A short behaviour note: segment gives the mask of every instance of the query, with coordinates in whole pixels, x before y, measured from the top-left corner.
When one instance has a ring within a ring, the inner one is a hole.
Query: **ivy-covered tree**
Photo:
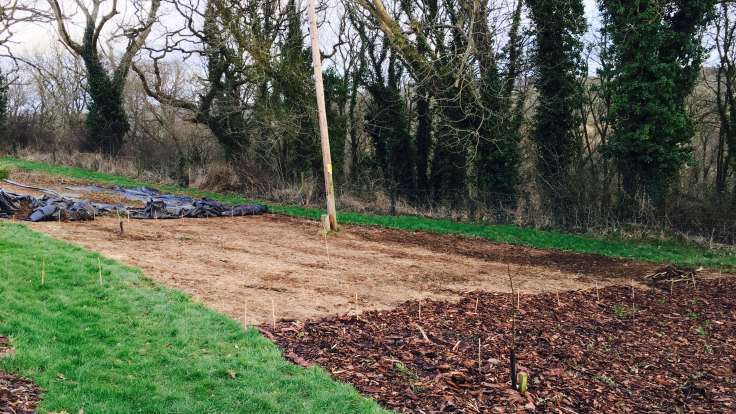
[[[625,196],[623,208],[627,210],[633,197],[638,194],[648,197],[657,205],[662,205],[670,187],[682,165],[691,155],[691,140],[694,134],[693,125],[684,105],[685,99],[693,90],[705,52],[699,39],[715,4],[715,0],[600,0],[604,21],[603,29],[611,40],[610,53],[613,60],[611,91],[612,106],[610,116],[613,134],[604,149],[606,155],[617,162]]]
[[[207,79],[209,87],[208,92],[201,97],[197,114],[199,122],[206,123],[223,148],[227,159],[232,160],[242,155],[249,148],[248,132],[241,99],[241,87],[244,82],[242,70],[232,62],[231,57],[237,54],[223,33],[221,23],[214,3],[208,2],[205,10],[201,38],[202,47],[207,66]]]
[[[540,186],[547,201],[553,209],[560,207],[564,201],[569,170],[580,149],[578,130],[581,122],[580,109],[582,95],[578,77],[586,75],[584,64],[581,57],[582,49],[581,37],[586,30],[585,11],[582,0],[527,0],[531,18],[534,24],[535,39],[534,62],[534,81],[538,96],[534,130],[532,136],[537,148],[537,164]]]
[[[336,181],[341,182],[345,175],[344,164],[344,156],[348,133],[348,118],[349,102],[351,98],[349,84],[351,77],[348,75],[342,75],[332,68],[329,68],[323,73],[330,142],[330,150],[333,167],[333,174]]]
[[[4,142],[6,138],[8,107],[8,87],[7,76],[0,69],[0,143]]]
[[[480,75],[480,104],[477,112],[479,137],[477,146],[476,163],[476,182],[480,199],[487,204],[496,206],[501,204],[511,208],[516,202],[516,189],[519,179],[520,152],[519,145],[521,138],[520,128],[522,116],[520,110],[525,96],[518,96],[519,102],[514,103],[514,85],[519,71],[521,50],[520,28],[522,16],[523,1],[517,0],[511,16],[511,23],[508,34],[509,42],[505,49],[498,55],[494,54],[492,33],[485,18],[488,11],[482,12],[487,6],[480,6],[476,19],[480,28],[472,31],[475,37],[475,43],[482,46],[476,50],[476,58],[479,63]],[[498,63],[504,59],[507,63],[505,70]]]
[[[123,36],[127,38],[127,44],[121,57],[113,69],[109,68],[99,50],[100,37],[107,25],[118,14],[117,1],[113,0],[106,15],[101,14],[102,7],[108,4],[107,0],[91,0],[91,5],[81,1],[76,2],[84,18],[82,41],[74,41],[66,26],[71,24],[69,16],[65,14],[58,0],[48,0],[52,10],[62,42],[74,53],[81,57],[87,71],[88,91],[90,98],[88,107],[87,124],[88,132],[82,148],[89,151],[99,151],[111,155],[117,154],[122,147],[125,135],[130,128],[123,102],[123,90],[135,55],[142,47],[156,19],[161,0],[151,0],[148,12],[140,10],[141,20],[134,26],[121,26]]]
[[[289,125],[288,130],[284,131],[284,145],[288,153],[285,163],[287,174],[296,177],[306,173],[318,176],[321,170],[321,152],[318,132],[316,106],[313,96],[314,84],[311,74],[311,52],[304,47],[301,19],[295,0],[289,0],[286,11],[287,27],[283,44],[281,46],[281,58],[274,72],[274,97],[282,109],[282,113]]]
[[[376,161],[387,181],[389,191],[405,196],[410,196],[414,194],[416,185],[415,178],[412,140],[409,128],[409,115],[406,109],[406,102],[397,88],[379,83],[375,83],[368,86],[371,97],[366,113],[365,128],[374,145]]]

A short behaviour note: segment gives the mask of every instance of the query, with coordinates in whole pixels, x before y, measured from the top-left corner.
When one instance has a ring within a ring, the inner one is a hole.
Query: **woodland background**
[[[677,232],[713,242],[736,243],[736,81],[735,4],[710,0],[599,0],[596,22],[587,21],[582,0],[329,0],[319,6],[332,155],[339,209],[390,214],[412,214],[583,231]],[[304,1],[291,0],[134,0],[44,1],[0,0],[0,153],[234,192],[269,200],[315,206],[322,203],[322,169]],[[52,47],[33,53],[19,53],[12,37],[18,27],[34,24],[55,26],[59,34]]]

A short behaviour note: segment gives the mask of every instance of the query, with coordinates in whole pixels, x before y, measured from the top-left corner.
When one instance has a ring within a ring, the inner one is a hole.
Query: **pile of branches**
[[[644,276],[645,281],[650,285],[662,287],[669,286],[675,283],[688,282],[696,283],[696,279],[697,273],[703,270],[702,268],[696,269],[681,269],[671,265],[667,265],[658,269],[649,275]]]

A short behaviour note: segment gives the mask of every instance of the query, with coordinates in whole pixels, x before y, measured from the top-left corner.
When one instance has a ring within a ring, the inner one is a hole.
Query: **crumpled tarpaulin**
[[[89,192],[111,193],[118,194],[130,200],[146,202],[144,208],[135,208],[118,205],[95,203],[68,197],[46,195],[41,198],[7,192],[0,189],[0,218],[16,217],[32,221],[71,220],[90,220],[99,215],[114,213],[136,219],[165,219],[188,218],[230,217],[263,214],[267,212],[266,205],[230,205],[207,199],[195,199],[189,196],[162,194],[156,190],[144,187],[133,189],[126,189],[121,187],[109,188],[94,186],[74,187]]]
[[[100,215],[118,210],[124,210],[125,207],[99,203],[91,203],[87,201],[46,195],[41,198],[7,192],[0,189],[0,218],[9,218],[14,216],[36,222],[50,220],[65,220],[76,221],[93,219],[95,215]]]
[[[212,217],[230,217],[262,214],[267,212],[267,206],[258,204],[248,205],[229,205],[205,198],[195,199],[189,196],[182,195],[162,194],[157,190],[145,187],[129,189],[121,187],[107,188],[96,186],[87,186],[73,188],[90,192],[114,193],[133,201],[142,201],[146,203],[144,208],[128,208],[126,212],[130,214],[130,218],[145,219],[207,218]]]

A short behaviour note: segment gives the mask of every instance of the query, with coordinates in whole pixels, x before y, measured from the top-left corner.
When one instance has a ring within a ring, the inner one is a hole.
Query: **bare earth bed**
[[[459,302],[425,300],[420,302],[409,302],[390,311],[372,311],[361,314],[300,322],[281,322],[273,331],[269,325],[261,326],[262,331],[282,347],[287,358],[302,365],[318,364],[328,369],[335,378],[349,383],[387,407],[406,412],[507,412],[530,411],[560,413],[736,413],[736,278],[724,278],[677,286],[672,293],[656,289],[635,289],[619,287],[601,288],[598,300],[595,290],[522,296],[517,317],[517,352],[519,367],[529,373],[529,390],[524,396],[510,388],[511,302],[509,294],[475,292],[463,295]]]
[[[429,298],[455,300],[466,291],[481,290],[502,292],[508,290],[507,273],[510,266],[517,276],[517,285],[523,293],[568,290],[604,286],[642,276],[652,270],[654,266],[597,256],[565,253],[490,243],[483,240],[344,225],[339,234],[323,237],[316,222],[273,215],[251,217],[141,221],[124,222],[124,234],[119,232],[119,219],[115,217],[100,218],[91,222],[47,222],[29,224],[34,229],[98,252],[127,264],[140,268],[151,278],[187,292],[205,304],[249,324],[259,324],[273,319],[303,319],[371,309],[389,309],[405,301]],[[52,189],[69,195],[68,185],[85,183],[35,173],[19,172],[12,177],[20,182]],[[109,196],[101,194],[80,194],[95,201],[109,202]],[[7,188],[14,192],[39,194],[22,188]]]
[[[116,217],[99,218],[95,221],[65,223],[49,222],[29,224],[34,229],[87,248],[141,269],[150,277],[160,282],[183,290],[207,305],[249,324],[259,324],[273,319],[302,319],[372,309],[389,309],[405,301],[429,298],[452,300],[471,290],[508,291],[507,274],[509,265],[517,276],[517,285],[523,293],[571,290],[626,282],[650,272],[655,266],[597,256],[556,252],[492,243],[483,240],[344,225],[339,234],[323,238],[316,222],[273,215],[251,217],[144,221],[126,221],[124,235],[119,234],[119,221]],[[50,188],[65,194],[71,193],[66,186],[86,183],[36,173],[18,172],[12,177],[21,183]],[[109,202],[105,195],[82,194],[94,201]],[[18,193],[39,194],[22,188],[7,188]]]

